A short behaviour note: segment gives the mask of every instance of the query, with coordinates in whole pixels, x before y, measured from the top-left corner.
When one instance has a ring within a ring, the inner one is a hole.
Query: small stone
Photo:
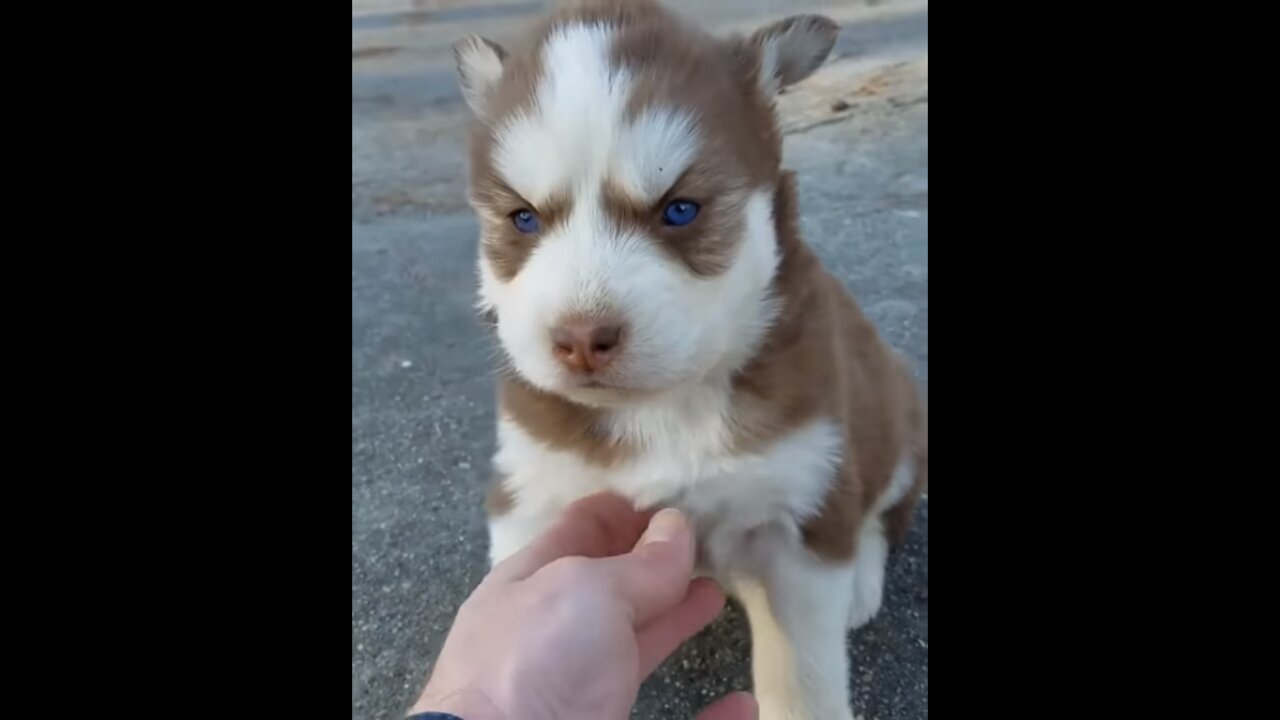
[[[834,112],[841,112],[849,109],[851,106],[847,101],[843,100],[839,100],[832,104],[831,109]]]
[[[405,369],[412,367],[412,362],[409,360],[403,360],[400,363],[400,368]]]

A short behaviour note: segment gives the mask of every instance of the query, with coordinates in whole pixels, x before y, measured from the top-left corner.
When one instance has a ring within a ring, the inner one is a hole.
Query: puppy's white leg
[[[869,622],[881,609],[884,590],[886,565],[889,549],[883,514],[901,502],[910,491],[915,479],[915,465],[910,459],[904,459],[895,470],[889,485],[876,502],[864,520],[859,532],[854,561],[854,590],[848,618],[849,628],[855,629]]]
[[[815,559],[791,537],[775,534],[759,555],[758,576],[735,578],[735,589],[747,613],[751,629],[754,689],[760,708],[760,720],[850,720],[846,631],[854,584],[853,564],[829,565]]]
[[[555,517],[554,512],[541,515],[527,514],[514,511],[509,513],[489,519],[490,559],[491,567],[518,551],[548,528]]]
[[[869,517],[864,522],[859,534],[853,569],[853,594],[848,617],[848,627],[853,630],[871,621],[881,608],[885,581],[885,571],[888,553],[888,543],[880,518]]]
[[[491,567],[518,551],[548,528],[556,518],[561,508],[557,505],[549,502],[534,503],[528,498],[521,498],[512,490],[511,479],[498,475],[491,483],[486,499],[486,508],[489,518],[489,554]]]

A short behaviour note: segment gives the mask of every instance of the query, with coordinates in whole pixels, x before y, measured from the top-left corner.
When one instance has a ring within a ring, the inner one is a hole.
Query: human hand
[[[674,649],[719,615],[725,596],[707,579],[690,580],[694,559],[693,535],[685,518],[676,510],[664,510],[652,516],[635,511],[624,499],[603,493],[573,503],[550,530],[495,567],[460,608],[424,692],[411,712],[448,712],[469,720],[622,720],[629,718],[640,684]],[[703,712],[698,720],[753,720],[758,716],[755,700],[747,693],[732,693]]]

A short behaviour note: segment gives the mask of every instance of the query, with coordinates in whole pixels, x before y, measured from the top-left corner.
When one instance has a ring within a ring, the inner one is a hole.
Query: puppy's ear
[[[485,116],[488,96],[501,77],[506,53],[498,44],[477,35],[470,35],[454,43],[452,47],[454,53],[460,88],[468,105],[477,116]]]
[[[756,49],[760,61],[758,78],[763,91],[768,95],[773,95],[783,88],[807,78],[823,63],[833,48],[839,29],[839,25],[827,17],[816,15],[796,15],[757,30],[747,42]]]

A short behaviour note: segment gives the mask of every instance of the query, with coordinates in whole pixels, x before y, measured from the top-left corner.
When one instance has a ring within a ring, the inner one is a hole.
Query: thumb
[[[607,559],[608,571],[616,596],[630,609],[633,625],[637,628],[679,604],[685,597],[692,575],[694,560],[694,540],[688,521],[679,510],[668,508],[657,513],[650,521],[648,527],[630,553]]]

